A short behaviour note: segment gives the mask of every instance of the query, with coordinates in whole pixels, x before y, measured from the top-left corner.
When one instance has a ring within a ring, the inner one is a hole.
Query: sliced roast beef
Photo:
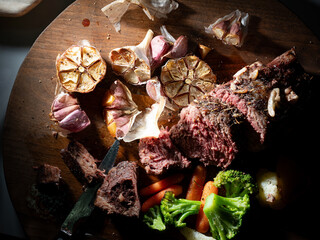
[[[191,163],[176,147],[172,142],[169,133],[167,129],[161,129],[160,134],[158,138],[152,137],[142,138],[139,143],[139,154],[141,163],[144,165],[145,169],[148,174],[160,175],[170,169],[181,169],[189,167]]]
[[[137,166],[135,162],[123,161],[116,165],[118,166],[112,168],[106,176],[102,185],[98,190],[96,199],[94,204],[98,207],[105,211],[109,214],[113,214],[126,216],[131,217],[135,216],[138,217],[140,210],[140,203],[137,188],[137,175],[136,170]]]
[[[243,116],[236,108],[224,103],[208,94],[205,94],[197,100],[193,102],[187,107],[182,110],[180,115],[180,119],[178,123],[170,129],[170,137],[175,145],[181,150],[183,154],[189,158],[195,158],[200,160],[205,165],[214,165],[225,168],[231,163],[238,151],[238,147],[234,138],[234,133],[241,123]]]
[[[225,84],[218,87],[214,90],[213,96],[237,108],[242,113],[243,113],[248,121],[259,135],[261,143],[263,143],[266,136],[269,123],[274,120],[275,114],[273,110],[279,105],[284,104],[283,102],[289,101],[298,97],[295,93],[293,89],[297,89],[301,79],[304,73],[301,67],[298,63],[294,49],[291,49],[275,59],[266,66],[259,62],[255,63],[240,70],[235,74],[233,80]],[[288,95],[287,98],[280,97],[284,95]],[[273,95],[270,94],[273,90]],[[275,95],[277,92],[278,96]]]
[[[54,185],[58,186],[60,181],[61,175],[61,171],[58,167],[50,165],[45,163],[45,164],[35,167],[37,170],[37,184],[40,185],[48,185],[46,184]]]
[[[73,140],[69,143],[67,148],[61,150],[61,155],[64,161],[70,170],[80,182],[80,183],[85,184],[90,183],[94,181],[102,181],[104,175],[101,170],[98,169],[96,164],[97,160],[92,156],[82,144]]]

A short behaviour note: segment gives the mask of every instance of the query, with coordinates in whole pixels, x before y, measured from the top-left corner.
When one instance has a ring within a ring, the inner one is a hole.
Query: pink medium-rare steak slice
[[[214,165],[225,168],[228,167],[238,151],[238,147],[235,141],[233,134],[240,124],[243,116],[236,108],[224,103],[208,94],[206,94],[193,102],[187,107],[182,110],[180,115],[180,119],[178,123],[170,129],[170,137],[174,143],[183,154],[189,158],[195,158],[200,160],[205,166],[210,165]]]
[[[102,186],[98,189],[96,199],[94,205],[105,211],[109,214],[121,215],[131,217],[138,217],[140,212],[140,202],[138,194],[137,185],[137,167],[136,162],[122,161],[110,170],[104,180]]]
[[[183,155],[176,147],[172,142],[167,129],[161,129],[160,134],[158,138],[154,137],[149,137],[140,139],[139,146],[139,151],[140,161],[144,166],[147,173],[150,174],[159,175],[171,169],[179,169],[188,168],[192,163],[185,157]]]

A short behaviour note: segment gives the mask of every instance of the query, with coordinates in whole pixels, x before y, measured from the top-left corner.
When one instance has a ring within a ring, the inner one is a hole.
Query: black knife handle
[[[59,231],[58,236],[57,234],[56,240],[71,240],[72,238],[73,237],[69,235],[62,231]]]

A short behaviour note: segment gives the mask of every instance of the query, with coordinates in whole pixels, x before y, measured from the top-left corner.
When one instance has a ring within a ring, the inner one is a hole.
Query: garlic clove
[[[275,117],[275,110],[278,105],[280,101],[280,89],[278,88],[273,88],[271,92],[269,97],[267,106],[268,112],[268,113],[271,117]]]
[[[200,44],[198,45],[200,54],[202,59],[204,59],[207,55],[212,49],[204,45]]]
[[[117,139],[121,139],[128,133],[132,126],[135,120],[136,116],[140,114],[137,104],[133,101],[131,92],[121,81],[117,80],[110,86],[104,97],[102,105],[104,108],[104,118],[108,129],[111,135],[117,138]]]
[[[152,58],[151,65],[153,70],[160,66],[163,62],[165,59],[164,55],[168,52],[171,47],[171,44],[164,36],[160,35],[158,36],[157,36],[152,39],[150,47],[151,47],[151,52]]]
[[[211,34],[216,38],[223,41],[224,44],[233,45],[239,47],[241,47],[247,34],[249,21],[249,14],[236,10],[229,14],[219,19],[208,27],[205,27],[205,31],[210,34]]]

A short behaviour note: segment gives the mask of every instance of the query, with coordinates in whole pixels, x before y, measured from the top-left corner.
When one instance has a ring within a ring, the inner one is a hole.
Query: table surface
[[[52,1],[46,0],[25,16],[13,19],[7,18],[0,18],[0,33],[1,37],[0,42],[0,71],[2,75],[0,82],[0,95],[1,99],[0,104],[0,130],[2,135],[2,127],[7,104],[14,81],[19,68],[23,60],[27,54],[32,44],[41,32],[63,9],[73,1]],[[0,155],[1,161],[1,173],[0,218],[0,233],[21,238],[25,237],[16,217],[7,194],[7,190],[3,176],[2,161],[2,154]],[[308,1],[303,3],[303,7],[300,2],[288,1],[282,1],[287,6],[293,10],[319,38],[320,34],[319,24],[319,17],[317,13],[320,9],[320,0]]]

